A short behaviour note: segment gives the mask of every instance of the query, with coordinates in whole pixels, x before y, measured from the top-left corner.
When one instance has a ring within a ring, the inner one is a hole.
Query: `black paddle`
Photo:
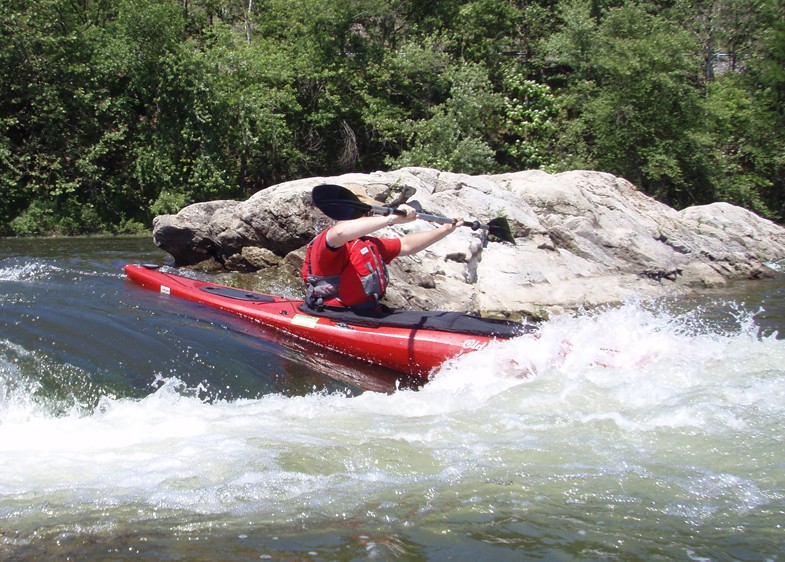
[[[331,184],[323,184],[315,187],[312,192],[312,198],[314,205],[329,217],[335,220],[351,220],[370,214],[374,214],[386,216],[392,214],[404,216],[405,212],[393,207],[373,205],[362,202],[353,192],[342,186]],[[487,230],[489,235],[496,237],[503,241],[516,244],[506,218],[500,217],[483,224],[476,220],[472,222],[465,221],[463,225],[475,230],[481,229]],[[457,219],[436,215],[418,213],[418,218],[442,224],[453,224]]]

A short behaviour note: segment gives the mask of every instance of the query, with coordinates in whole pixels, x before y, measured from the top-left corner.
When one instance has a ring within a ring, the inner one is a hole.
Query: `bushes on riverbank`
[[[723,199],[782,220],[785,201],[785,13],[776,0],[692,2],[585,0],[514,2],[504,0],[393,2],[374,0],[256,0],[84,0],[11,0],[0,7],[2,50],[0,54],[0,234],[74,233],[137,230],[148,226],[152,215],[176,211],[186,204],[210,199],[243,198],[262,188],[294,178],[417,165],[474,174],[533,168],[555,171],[576,168],[597,169],[624,176],[651,195],[678,208]]]

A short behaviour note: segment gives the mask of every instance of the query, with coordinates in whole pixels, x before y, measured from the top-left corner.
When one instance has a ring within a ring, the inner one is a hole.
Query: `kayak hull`
[[[426,377],[449,359],[483,349],[498,338],[490,336],[458,333],[437,330],[383,326],[375,327],[355,325],[305,313],[299,308],[304,301],[236,289],[190,278],[142,265],[129,264],[124,267],[128,279],[168,297],[181,298],[245,317],[287,335],[339,353],[414,376]]]

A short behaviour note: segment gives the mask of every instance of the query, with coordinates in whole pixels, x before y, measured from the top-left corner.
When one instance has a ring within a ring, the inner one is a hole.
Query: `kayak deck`
[[[234,288],[198,280],[163,271],[154,266],[127,264],[124,269],[128,279],[164,295],[186,299],[251,319],[267,327],[336,352],[411,375],[426,377],[447,360],[464,354],[483,349],[492,341],[507,338],[494,335],[460,333],[408,326],[361,325],[320,315],[310,314],[301,308],[303,301]]]

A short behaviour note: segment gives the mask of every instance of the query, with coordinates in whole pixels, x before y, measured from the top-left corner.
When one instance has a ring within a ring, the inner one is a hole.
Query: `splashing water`
[[[247,385],[237,353],[253,357],[257,368],[287,382],[318,379],[281,361],[258,362],[264,357],[243,328],[199,321],[180,310],[163,317],[160,301],[123,306],[123,294],[107,308],[91,299],[97,316],[112,314],[113,324],[101,325],[105,341],[116,328],[134,353],[108,345],[116,364],[109,366],[59,345],[41,345],[40,331],[4,332],[0,340],[0,559],[206,559],[239,560],[274,558],[343,559],[420,559],[441,558],[513,560],[529,557],[561,559],[730,559],[776,559],[783,550],[782,519],[785,509],[785,342],[756,324],[759,313],[730,302],[682,312],[671,306],[638,303],[559,317],[544,323],[538,335],[499,343],[447,363],[420,389],[361,393],[349,385],[313,384],[313,389],[294,394],[266,387],[243,394],[230,387]],[[156,364],[131,360],[136,356],[158,356]],[[44,323],[48,311],[24,312]],[[122,278],[102,274],[102,283],[117,284]],[[24,287],[15,286],[4,294],[24,294]]]
[[[346,525],[372,529],[426,527],[441,531],[474,526],[477,520],[517,527],[530,518],[573,517],[563,528],[565,548],[587,534],[602,534],[597,518],[625,533],[632,531],[661,552],[684,555],[687,549],[659,539],[661,528],[709,528],[712,536],[739,521],[746,525],[784,507],[782,458],[785,342],[772,336],[761,338],[748,316],[736,333],[713,333],[693,316],[679,317],[633,305],[598,313],[561,317],[545,324],[538,338],[518,338],[450,362],[419,391],[403,390],[392,394],[321,392],[295,397],[273,394],[257,399],[206,402],[175,377],[158,378],[151,393],[142,399],[103,397],[92,412],[77,409],[54,416],[24,402],[6,383],[13,368],[6,364],[0,435],[0,487],[3,521],[29,529],[46,523],[54,536],[76,526],[89,534],[111,534],[118,521],[146,526],[161,518],[180,533],[208,537],[216,526],[238,527],[246,535],[267,524],[282,532]]]

